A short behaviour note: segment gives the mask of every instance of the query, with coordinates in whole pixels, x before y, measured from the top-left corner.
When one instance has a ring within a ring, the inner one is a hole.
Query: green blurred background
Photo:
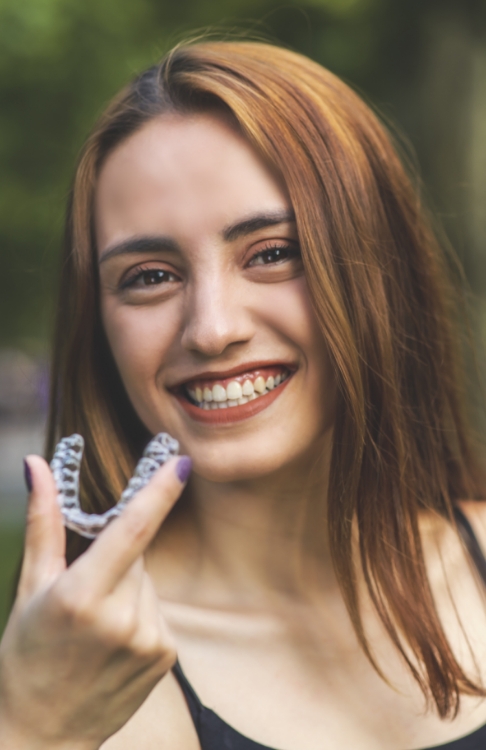
[[[0,632],[5,620],[9,587],[20,554],[25,500],[20,461],[27,451],[41,451],[46,397],[48,342],[51,323],[64,205],[78,151],[92,123],[118,88],[183,37],[202,29],[241,30],[279,42],[314,58],[348,81],[396,125],[415,152],[429,200],[463,261],[475,298],[475,323],[479,341],[483,327],[486,289],[486,0],[306,0],[285,3],[269,0],[0,0],[0,547]]]

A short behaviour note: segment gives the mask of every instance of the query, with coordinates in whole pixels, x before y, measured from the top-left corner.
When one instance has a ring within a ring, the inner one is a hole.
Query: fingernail
[[[29,493],[32,491],[32,475],[31,470],[28,463],[27,462],[24,457],[23,461],[24,465],[24,475],[25,483]]]
[[[192,465],[192,459],[188,456],[182,456],[179,460],[176,466],[176,473],[178,478],[181,483],[185,483],[191,471]]]

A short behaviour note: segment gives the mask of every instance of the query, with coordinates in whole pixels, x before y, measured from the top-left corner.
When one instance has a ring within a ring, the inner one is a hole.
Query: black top
[[[273,749],[258,743],[244,736],[225,722],[214,712],[203,705],[182,671],[178,661],[173,668],[173,672],[184,694],[199,740],[202,750],[271,750]],[[482,580],[486,587],[486,560],[470,524],[466,517],[459,508],[455,508],[454,512],[459,532]],[[430,747],[423,750],[486,750],[486,724],[475,731],[459,739],[443,744]]]

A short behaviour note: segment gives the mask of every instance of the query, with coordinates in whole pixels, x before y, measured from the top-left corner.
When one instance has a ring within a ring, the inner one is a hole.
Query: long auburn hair
[[[156,65],[140,75],[115,98],[96,125],[83,150],[73,186],[67,218],[52,372],[52,390],[47,447],[50,456],[59,437],[79,431],[87,440],[82,479],[83,505],[92,512],[103,512],[117,500],[149,435],[128,400],[110,353],[101,323],[93,219],[93,202],[97,176],[108,153],[150,119],[168,112],[187,112],[219,106],[230,112],[251,145],[283,176],[294,209],[309,292],[334,365],[340,395],[335,427],[328,497],[328,529],[335,568],[353,625],[364,651],[379,672],[362,627],[354,567],[360,564],[371,599],[387,632],[427,698],[433,700],[441,717],[457,713],[461,693],[484,695],[483,689],[467,676],[453,654],[437,614],[426,573],[418,520],[420,510],[429,510],[453,522],[453,503],[460,498],[482,498],[484,485],[475,458],[465,411],[462,358],[457,326],[457,298],[447,262],[409,178],[384,127],[364,102],[335,75],[300,54],[255,41],[201,41],[177,46]],[[353,556],[355,528],[359,538],[359,561]],[[71,558],[81,551],[72,547]]]

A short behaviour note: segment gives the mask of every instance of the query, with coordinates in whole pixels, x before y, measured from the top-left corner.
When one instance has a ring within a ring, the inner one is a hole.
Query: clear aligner
[[[142,489],[146,486],[157,469],[171,457],[178,455],[179,443],[166,433],[159,433],[148,444],[132,476],[117,505],[100,515],[87,513],[82,510],[79,498],[79,473],[84,447],[84,441],[81,435],[76,434],[63,438],[57,445],[50,465],[58,492],[58,500],[65,526],[85,537],[93,539],[104,529],[111,520],[120,515],[126,504]]]

